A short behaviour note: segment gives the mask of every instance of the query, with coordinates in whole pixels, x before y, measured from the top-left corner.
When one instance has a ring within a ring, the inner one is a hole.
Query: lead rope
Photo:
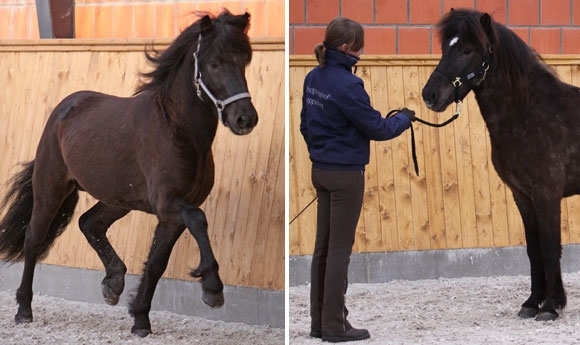
[[[431,127],[441,128],[449,124],[458,118],[461,113],[462,107],[462,101],[458,99],[457,104],[456,111],[451,118],[440,124],[436,123],[432,123],[422,119],[418,117],[415,117],[415,120],[421,123]],[[419,170],[417,157],[416,152],[416,147],[414,131],[412,124],[410,127],[411,137],[411,153],[415,171],[416,175],[419,176]],[[400,112],[400,109],[394,109],[389,112],[386,117],[387,118],[391,117],[396,113]]]

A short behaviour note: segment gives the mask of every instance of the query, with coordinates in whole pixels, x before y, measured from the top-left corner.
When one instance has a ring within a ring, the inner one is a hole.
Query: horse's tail
[[[34,169],[34,160],[25,164],[23,169],[12,178],[11,184],[3,201],[0,205],[0,214],[5,211],[4,217],[0,219],[0,259],[3,261],[19,261],[24,258],[23,251],[26,234],[32,215],[33,199],[32,177]],[[70,222],[76,205],[78,200],[78,191],[74,190],[66,199],[62,204],[57,214],[50,225],[47,236],[40,249],[39,254],[39,258],[45,257],[54,241],[65,229]]]

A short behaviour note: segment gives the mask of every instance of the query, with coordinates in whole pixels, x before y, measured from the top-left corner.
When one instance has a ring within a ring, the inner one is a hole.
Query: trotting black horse
[[[78,199],[78,191],[86,191],[99,202],[80,217],[79,226],[89,243],[98,254],[106,270],[102,291],[105,302],[115,305],[124,289],[125,265],[107,240],[106,233],[111,224],[133,209],[155,214],[158,222],[140,285],[128,308],[135,321],[131,332],[146,337],[151,331],[149,313],[155,288],[166,267],[174,244],[186,227],[198,242],[201,257],[199,265],[190,275],[201,279],[204,303],[218,308],[224,303],[223,286],[209,241],[205,214],[199,207],[209,194],[214,182],[214,164],[211,148],[219,120],[237,136],[250,133],[259,119],[249,96],[244,68],[251,62],[252,50],[247,32],[250,14],[236,15],[224,11],[216,17],[207,14],[183,31],[163,53],[151,51],[145,55],[155,68],[143,76],[149,79],[139,87],[132,98],[122,98],[85,90],[72,94],[60,102],[50,116],[40,140],[34,160],[15,176],[2,207],[6,212],[0,223],[0,256],[5,261],[24,260],[24,269],[21,284],[16,293],[18,306],[15,322],[32,322],[31,304],[33,275],[37,260],[47,254],[53,242],[65,229],[71,218]]]
[[[442,58],[423,89],[422,96],[427,107],[438,112],[443,111],[452,102],[461,100],[473,89],[476,99],[490,136],[492,162],[499,176],[511,190],[523,221],[531,270],[531,295],[522,305],[519,316],[529,318],[534,317],[538,320],[555,320],[558,316],[557,310],[566,307],[566,297],[561,275],[561,198],[580,193],[580,89],[560,81],[552,69],[543,62],[540,56],[504,25],[496,23],[489,14],[468,10],[451,10],[437,25],[442,43]]]

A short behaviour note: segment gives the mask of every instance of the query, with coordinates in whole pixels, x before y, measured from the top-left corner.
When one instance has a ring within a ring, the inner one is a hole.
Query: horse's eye
[[[466,55],[471,54],[472,50],[469,48],[465,48],[463,51],[464,54]]]
[[[210,61],[209,63],[210,67],[214,68],[218,68],[219,67],[219,63],[216,61]]]

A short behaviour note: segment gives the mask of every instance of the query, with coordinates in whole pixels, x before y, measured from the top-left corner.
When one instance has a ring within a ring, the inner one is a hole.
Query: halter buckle
[[[460,77],[456,77],[456,78],[453,82],[452,80],[452,85],[456,88],[461,86],[463,83],[462,84],[461,79]]]

